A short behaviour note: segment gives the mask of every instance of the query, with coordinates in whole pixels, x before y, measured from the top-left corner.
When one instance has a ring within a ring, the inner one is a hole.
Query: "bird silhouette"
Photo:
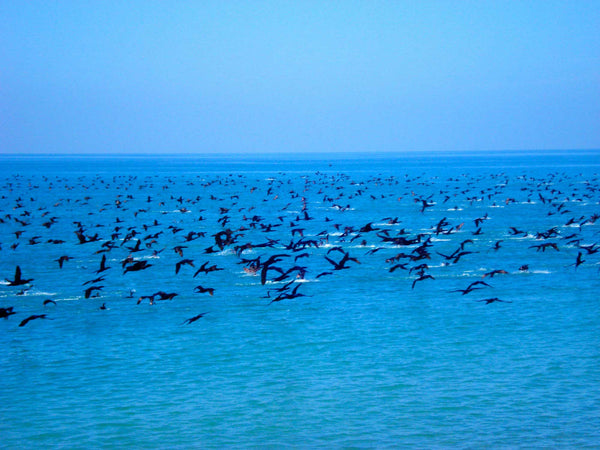
[[[19,265],[17,265],[15,271],[14,280],[5,279],[8,283],[9,286],[17,286],[27,284],[34,280],[32,279],[34,278],[28,279],[23,279],[22,276],[21,270]]]
[[[213,296],[214,294],[215,289],[213,288],[204,288],[203,286],[199,285],[194,288],[194,292],[201,293],[209,293],[209,295]]]
[[[188,324],[188,325],[196,321],[201,318],[205,315],[209,313],[207,312],[203,312],[205,313],[201,313],[193,317],[186,319],[181,325]]]
[[[36,319],[45,319],[47,318],[46,314],[43,314],[39,315],[32,315],[28,317],[20,322],[19,327],[23,327],[24,326],[29,322]]]
[[[477,300],[477,302],[484,302],[487,304],[493,303],[495,302],[499,302],[512,303],[512,301],[508,301],[502,300],[496,297],[492,298],[489,298],[485,299]]]

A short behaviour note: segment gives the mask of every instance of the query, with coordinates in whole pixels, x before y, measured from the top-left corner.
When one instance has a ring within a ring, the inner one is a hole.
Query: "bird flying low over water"
[[[495,269],[497,270],[493,270],[484,274],[483,274],[482,278],[484,278],[488,276],[491,278],[498,274],[508,274],[508,272],[504,270],[500,269]]]
[[[12,307],[5,307],[7,308],[1,307],[0,308],[0,318],[8,319],[9,316],[16,314],[13,309],[15,308],[11,306]]]
[[[209,295],[213,296],[214,294],[215,289],[213,288],[204,288],[203,286],[199,285],[194,288],[194,292],[201,293],[209,293]]]
[[[149,264],[147,260],[142,260],[140,261],[135,261],[129,265],[124,268],[124,270],[123,274],[130,272],[138,271],[146,269],[152,266],[152,264]]]
[[[477,302],[484,302],[487,304],[493,303],[496,302],[512,303],[512,301],[508,301],[502,300],[496,297],[492,298],[489,298],[485,299],[477,300]]]
[[[20,266],[17,265],[15,271],[14,280],[5,279],[8,283],[9,286],[17,286],[27,284],[34,280],[32,279],[34,278],[28,279],[24,279],[23,280],[21,271]]]
[[[103,289],[105,287],[103,286],[95,286],[95,285],[90,287],[85,290],[85,298],[87,299],[91,297],[94,291],[99,291]],[[96,294],[93,296],[97,296],[99,294]]]
[[[21,321],[21,322],[19,325],[19,327],[23,327],[24,326],[29,322],[36,319],[45,319],[47,318],[46,314],[42,314],[40,315],[32,315]]]
[[[206,313],[201,313],[193,317],[186,319],[181,325],[188,324],[188,325],[198,320],[208,313],[209,312],[204,312]]]

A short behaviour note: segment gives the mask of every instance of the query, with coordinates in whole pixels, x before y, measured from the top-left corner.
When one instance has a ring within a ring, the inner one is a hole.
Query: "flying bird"
[[[14,280],[5,279],[8,283],[9,286],[17,286],[27,284],[34,280],[32,279],[23,279],[20,267],[17,264],[15,272]]]

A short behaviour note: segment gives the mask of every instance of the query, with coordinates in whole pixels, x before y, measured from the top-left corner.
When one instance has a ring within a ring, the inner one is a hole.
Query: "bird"
[[[96,291],[98,291],[104,288],[104,286],[97,286],[95,285],[90,287],[85,290],[85,298],[87,299],[91,297],[93,292]],[[94,295],[97,296],[98,294]]]
[[[106,266],[106,254],[103,254],[102,261],[101,259],[100,267],[95,273],[97,274],[107,270],[111,267],[109,267]]]
[[[477,289],[481,289],[483,288],[478,285],[483,285],[488,287],[492,287],[490,285],[485,282],[481,281],[476,281],[472,283],[465,289],[460,289],[449,291],[450,292],[461,292],[463,296]]]
[[[428,279],[435,279],[434,277],[428,274],[423,274],[413,281],[412,286],[411,288],[414,289],[415,285],[418,281],[422,281]]]
[[[147,260],[143,260],[139,261],[136,261],[131,264],[130,265],[125,267],[123,274],[127,273],[128,272],[138,271],[146,269],[152,266],[152,264],[149,264]]]
[[[297,292],[301,284],[297,284],[295,288],[293,289],[291,293],[288,293],[284,292],[279,295],[275,298],[271,300],[270,305],[274,302],[278,302],[282,300],[289,299],[293,299],[298,297],[305,296],[305,294],[299,293]]]
[[[216,264],[209,267],[207,267],[208,263],[208,261],[204,263],[203,263],[201,267],[196,271],[193,277],[195,278],[199,273],[205,273],[207,274],[214,271],[219,271],[224,270],[223,268],[219,268]]]
[[[19,265],[17,265],[16,268],[15,273],[14,280],[5,279],[8,283],[9,286],[17,286],[27,284],[34,280],[32,279],[34,278],[28,279],[23,279],[21,269]]]
[[[398,269],[408,270],[408,267],[407,269],[406,264],[397,264],[391,267],[390,266],[389,272],[391,273]]]
[[[186,319],[181,325],[188,324],[188,325],[196,321],[201,318],[205,315],[209,313],[207,312],[203,312],[205,313],[201,313],[193,317]]]
[[[46,314],[42,314],[40,315],[32,315],[28,317],[20,322],[19,327],[22,327],[32,320],[39,319],[45,319],[47,318]]]
[[[496,297],[492,298],[489,298],[485,299],[477,300],[477,302],[484,302],[487,304],[489,304],[495,302],[499,302],[512,303],[512,301],[508,301],[502,300]]]
[[[334,266],[332,270],[339,270],[346,269],[350,268],[345,264],[349,261],[352,261],[360,264],[360,263],[357,258],[350,257],[349,253],[342,250],[340,250],[344,255],[340,261],[336,262],[333,260],[326,256],[325,257],[326,260]],[[330,249],[332,250],[336,249],[335,247],[334,249]]]
[[[16,312],[14,312],[14,307],[10,306],[12,307],[0,307],[0,318],[8,319],[9,316],[16,314]]]
[[[194,292],[201,293],[209,293],[209,295],[213,296],[214,294],[215,289],[213,288],[204,288],[203,286],[199,285],[194,288]]]
[[[63,268],[63,264],[65,261],[69,261],[69,260],[73,259],[73,258],[69,256],[64,255],[55,260],[56,261],[59,263],[59,267],[62,269]]]
[[[573,266],[575,266],[575,268],[579,267],[585,260],[583,258],[583,253],[580,251],[579,250],[576,260],[576,262],[566,267]]]
[[[154,293],[153,296],[154,297],[158,296],[159,297],[158,300],[171,300],[176,296],[179,294],[175,293],[168,293],[161,291]]]
[[[192,259],[184,259],[176,263],[175,272],[177,274],[178,274],[180,270],[182,265],[188,265],[192,267],[195,267]]]
[[[495,269],[497,270],[493,270],[484,274],[483,274],[482,278],[484,278],[488,276],[493,277],[497,274],[508,274],[508,272],[504,270],[500,269]]]

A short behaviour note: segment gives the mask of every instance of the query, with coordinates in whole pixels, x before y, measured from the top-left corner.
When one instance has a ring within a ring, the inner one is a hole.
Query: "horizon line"
[[[513,149],[473,150],[413,150],[391,151],[382,150],[374,151],[316,151],[304,152],[300,151],[286,152],[266,151],[249,153],[249,152],[142,152],[100,152],[78,153],[54,152],[0,152],[0,157],[104,157],[108,158],[119,157],[194,157],[215,158],[238,157],[270,157],[275,156],[284,158],[295,157],[308,158],[318,156],[345,156],[350,157],[365,156],[369,157],[378,156],[406,156],[422,154],[499,154],[532,153],[537,154],[567,152],[600,152],[600,148],[569,148],[567,149]]]

